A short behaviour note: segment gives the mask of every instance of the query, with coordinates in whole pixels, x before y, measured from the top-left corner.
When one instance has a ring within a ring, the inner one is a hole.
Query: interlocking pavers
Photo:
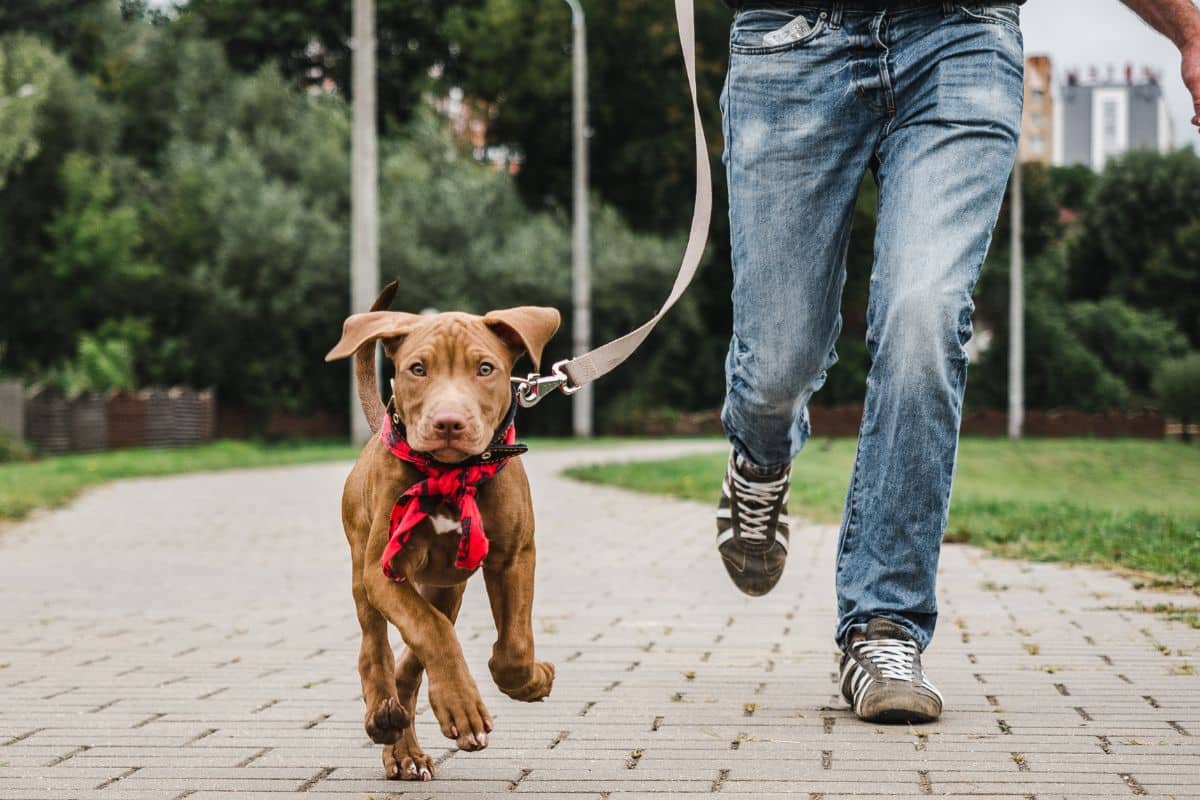
[[[548,450],[527,456],[538,515],[539,564],[535,631],[539,655],[558,664],[557,686],[546,703],[520,706],[491,687],[486,667],[494,632],[480,580],[470,587],[457,630],[498,727],[487,751],[460,754],[442,737],[423,702],[417,732],[440,768],[437,783],[420,785],[383,782],[378,750],[362,733],[356,658],[358,640],[337,505],[345,464],[127,481],[89,492],[72,506],[0,531],[0,800],[175,800],[430,797],[441,800],[528,795],[635,800],[698,796],[823,798],[990,797],[1078,798],[1200,795],[1200,631],[1132,608],[1162,602],[1196,606],[1196,598],[1134,590],[1127,579],[1103,571],[1001,560],[967,547],[947,545],[941,563],[941,625],[926,665],[949,700],[942,722],[917,728],[861,724],[838,696],[832,632],[834,527],[798,527],[788,569],[779,587],[766,598],[746,599],[731,587],[713,551],[711,510],[704,506],[572,483],[558,476],[573,461],[654,457],[720,446],[677,442],[580,451]]]

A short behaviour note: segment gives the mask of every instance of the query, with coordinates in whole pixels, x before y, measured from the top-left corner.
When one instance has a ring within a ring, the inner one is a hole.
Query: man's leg
[[[839,308],[852,210],[859,182],[882,129],[883,116],[860,99],[845,68],[848,44],[838,11],[790,8],[778,2],[771,7],[749,7],[738,12],[732,28],[730,64],[722,99],[729,192],[733,271],[733,334],[726,362],[727,394],[721,419],[734,449],[718,514],[718,546],[733,582],[747,594],[764,594],[780,577],[787,548],[786,512],[787,468],[809,435],[807,403],[836,359],[833,348],[840,328]]]
[[[884,16],[879,38],[887,47],[895,114],[877,150],[880,204],[868,321],[868,349],[872,359],[861,433],[842,527],[837,568],[839,619],[836,635],[843,647],[875,617],[892,621],[892,631],[923,649],[932,637],[936,619],[935,580],[941,540],[947,522],[967,364],[965,345],[971,335],[972,290],[987,250],[1016,151],[1022,103],[1023,54],[1015,7],[988,7],[985,15],[948,2],[943,7]]]

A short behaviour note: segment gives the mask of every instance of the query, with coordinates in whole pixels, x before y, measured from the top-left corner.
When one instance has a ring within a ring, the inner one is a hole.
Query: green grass
[[[977,544],[1002,555],[1041,561],[1060,561],[1122,567],[1166,577],[1172,585],[1195,586],[1200,583],[1200,447],[1146,440],[1042,439],[1016,443],[994,439],[965,439],[962,443],[947,539]],[[649,492],[669,494],[716,504],[726,456],[713,454],[664,461],[580,467],[567,471],[571,477]],[[812,440],[793,465],[792,512],[826,523],[839,519],[856,446],[853,439]]]
[[[188,472],[354,459],[357,449],[341,441],[313,441],[278,443],[222,440],[210,444],[185,448],[159,449],[133,449],[49,457],[39,460],[0,465],[0,519],[20,519],[34,509],[61,506],[87,487],[122,478],[171,475]]]

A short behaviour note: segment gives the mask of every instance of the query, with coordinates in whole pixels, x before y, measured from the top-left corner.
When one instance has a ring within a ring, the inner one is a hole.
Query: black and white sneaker
[[[722,494],[717,513],[717,547],[725,567],[735,586],[748,595],[759,596],[766,594],[775,586],[781,576],[788,551],[789,535],[786,506],[790,479],[790,468],[768,475],[759,474],[737,456],[731,453],[722,488]]]
[[[921,663],[921,654],[917,645],[899,624],[884,618],[874,618],[869,621],[865,638],[853,642],[843,655],[840,674],[842,694],[860,719],[873,722],[917,723],[934,721],[940,716],[943,706],[943,696],[924,674]]]

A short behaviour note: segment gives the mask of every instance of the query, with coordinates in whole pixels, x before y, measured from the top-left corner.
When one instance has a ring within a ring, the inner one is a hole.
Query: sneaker
[[[859,719],[872,722],[916,723],[935,721],[940,716],[943,706],[943,696],[924,674],[918,645],[899,624],[884,618],[874,618],[869,621],[865,638],[852,642],[843,656],[841,664],[841,692]]]
[[[776,585],[781,575],[788,551],[789,535],[786,506],[790,479],[790,467],[769,475],[760,475],[736,455],[730,455],[717,514],[717,547],[726,569],[734,584],[743,592],[752,596],[763,596]]]

